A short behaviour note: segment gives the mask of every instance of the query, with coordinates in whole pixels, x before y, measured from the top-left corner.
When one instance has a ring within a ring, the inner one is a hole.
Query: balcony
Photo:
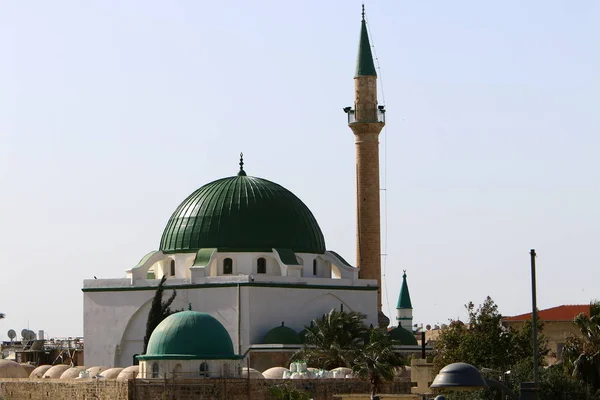
[[[357,107],[355,110],[350,107],[345,107],[344,110],[348,117],[348,124],[357,123],[381,123],[385,124],[385,106],[381,105],[375,107]]]

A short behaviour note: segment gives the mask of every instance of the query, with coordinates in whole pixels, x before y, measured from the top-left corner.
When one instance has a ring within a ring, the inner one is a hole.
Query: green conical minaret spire
[[[402,284],[399,296],[397,305],[397,309],[412,309],[412,306],[408,287],[406,277],[407,277],[406,272],[407,271],[404,271]]]
[[[356,71],[355,77],[362,76],[377,76],[376,70],[374,64],[366,25],[364,7],[363,3],[362,9],[362,13],[361,32],[360,37]]]

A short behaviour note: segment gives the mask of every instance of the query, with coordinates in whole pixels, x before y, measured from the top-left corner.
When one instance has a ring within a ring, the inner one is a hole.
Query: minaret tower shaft
[[[385,108],[378,105],[377,96],[377,75],[372,55],[364,13],[364,4],[363,6],[360,37],[356,69],[354,80],[354,108],[347,107],[343,110],[348,114],[348,123],[355,136],[356,160],[357,206],[357,255],[356,259],[360,270],[360,277],[364,279],[376,279],[379,285],[378,296],[378,306],[380,325],[389,323],[389,319],[381,313],[381,245],[380,222],[380,186],[379,163],[379,135],[385,124]]]

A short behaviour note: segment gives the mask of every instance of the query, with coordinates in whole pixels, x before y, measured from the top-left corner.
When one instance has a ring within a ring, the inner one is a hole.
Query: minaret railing
[[[348,116],[348,124],[359,123],[381,123],[385,124],[385,107],[380,105],[375,108],[367,108],[363,107],[356,109],[349,107],[344,108],[344,110]]]

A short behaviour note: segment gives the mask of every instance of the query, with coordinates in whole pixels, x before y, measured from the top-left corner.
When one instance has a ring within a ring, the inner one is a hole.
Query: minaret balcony
[[[357,107],[355,110],[351,107],[345,107],[344,110],[348,117],[348,124],[359,123],[380,123],[385,124],[385,106],[381,105],[374,107]]]

